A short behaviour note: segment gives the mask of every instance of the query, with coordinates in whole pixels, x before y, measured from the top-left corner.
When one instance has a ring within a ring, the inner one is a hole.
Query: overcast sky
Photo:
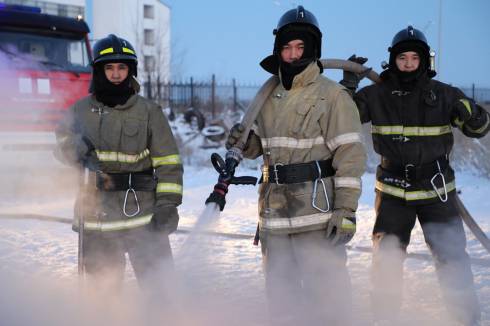
[[[314,0],[298,2],[278,0],[212,0],[206,1],[184,0],[165,0],[171,8],[173,55],[173,75],[177,78],[187,79],[192,76],[197,80],[208,79],[215,72],[218,82],[227,82],[234,78],[243,83],[262,83],[269,75],[259,67],[259,62],[272,51],[274,38],[272,32],[282,14],[300,4],[315,14],[323,33],[322,58],[346,58],[355,53],[369,58],[368,64],[380,73],[380,63],[388,58],[387,49],[395,33],[410,24],[424,32],[432,49],[440,56],[440,68],[436,79],[460,86],[490,87],[490,0],[413,0],[409,1],[377,0],[352,0],[348,1]],[[336,80],[340,78],[340,73],[328,71],[326,75]],[[439,38],[439,22],[440,12],[442,17],[441,32]]]

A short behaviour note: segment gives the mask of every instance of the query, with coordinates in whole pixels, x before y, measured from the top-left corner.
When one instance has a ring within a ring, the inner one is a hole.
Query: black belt
[[[131,188],[138,191],[155,191],[157,184],[157,180],[154,178],[152,169],[144,171],[131,173],[110,173],[96,172],[96,183],[97,189],[107,191],[123,191]]]
[[[387,171],[403,178],[408,181],[415,181],[427,179],[431,179],[436,173],[441,172],[443,173],[449,165],[448,159],[444,156],[430,163],[421,165],[407,164],[403,166],[384,157],[382,157],[381,162],[381,167]]]
[[[306,163],[291,164],[285,165],[279,163],[274,165],[269,166],[269,177],[268,182],[272,183],[283,184],[299,183],[316,180],[320,177],[323,178],[335,175],[335,171],[332,166],[332,159],[329,160],[313,161]],[[319,173],[318,166],[320,167],[321,173]]]

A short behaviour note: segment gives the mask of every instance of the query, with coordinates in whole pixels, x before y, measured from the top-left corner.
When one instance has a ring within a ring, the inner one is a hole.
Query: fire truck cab
[[[79,99],[88,94],[91,72],[90,66],[91,58],[90,44],[88,40],[89,27],[82,19],[64,17],[42,14],[40,8],[0,4],[0,131],[52,131],[66,109]]]

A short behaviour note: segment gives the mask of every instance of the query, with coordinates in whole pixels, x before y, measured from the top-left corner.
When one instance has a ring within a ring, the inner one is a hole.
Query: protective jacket
[[[285,184],[270,182],[262,183],[259,190],[259,223],[261,232],[276,234],[287,234],[324,229],[333,209],[342,208],[355,211],[361,191],[361,177],[365,168],[365,153],[360,136],[361,127],[357,109],[349,94],[343,87],[321,75],[319,67],[314,61],[302,72],[295,76],[290,91],[286,90],[280,82],[266,101],[257,118],[254,132],[244,153],[247,158],[255,158],[263,154],[265,163],[273,168],[269,172],[272,177],[276,166],[319,161],[331,159],[335,175],[311,181]],[[329,211],[323,212],[313,206],[313,204],[323,210]],[[316,193],[314,197],[313,192],[316,183]]]
[[[59,151],[67,163],[78,164],[74,159],[75,139],[83,138],[85,142],[91,146],[97,162],[96,173],[92,172],[84,191],[79,192],[76,207],[83,206],[86,231],[114,231],[134,228],[148,224],[152,218],[154,206],[167,205],[180,205],[182,198],[182,178],[183,170],[177,147],[169,125],[160,108],[154,103],[138,95],[132,95],[125,104],[109,107],[98,102],[93,95],[81,99],[72,106],[56,132]],[[110,190],[113,176],[124,176],[123,181],[129,183],[122,189]],[[135,186],[137,175],[143,172],[150,175],[139,188]],[[105,177],[109,185],[100,185]]]
[[[365,87],[355,94],[354,98],[359,110],[362,123],[370,122],[374,149],[382,158],[382,162],[377,169],[376,189],[383,194],[398,197],[410,204],[429,203],[447,199],[447,193],[455,190],[454,172],[448,161],[453,144],[451,113],[454,103],[459,100],[467,98],[459,89],[424,76],[418,79],[413,88],[409,90],[403,90],[394,74],[387,70],[382,76],[383,82]],[[472,119],[458,126],[467,137],[482,137],[490,130],[488,113],[483,110],[484,115],[476,121]]]

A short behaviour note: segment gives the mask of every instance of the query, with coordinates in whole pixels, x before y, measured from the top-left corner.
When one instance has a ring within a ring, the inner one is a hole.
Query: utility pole
[[[439,0],[439,12],[438,31],[438,44],[437,63],[437,72],[440,76],[441,72],[441,67],[440,65],[442,53],[442,0]]]

